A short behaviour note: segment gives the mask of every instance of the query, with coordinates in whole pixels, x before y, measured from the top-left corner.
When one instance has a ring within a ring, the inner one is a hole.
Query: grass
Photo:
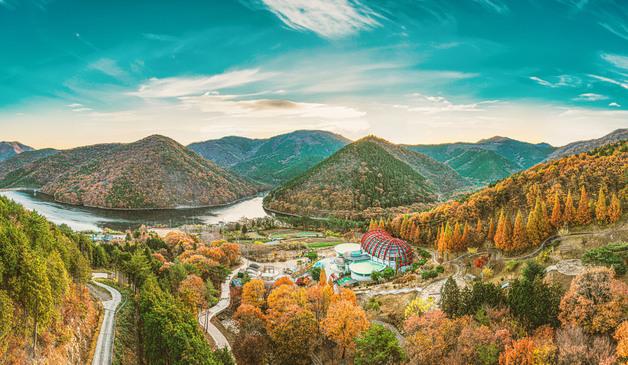
[[[344,241],[332,241],[328,242],[321,242],[307,243],[306,246],[309,249],[314,249],[331,247],[335,246],[343,242]]]

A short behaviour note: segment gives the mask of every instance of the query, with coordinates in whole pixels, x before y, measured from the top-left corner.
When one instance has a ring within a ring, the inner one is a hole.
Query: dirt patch
[[[410,293],[392,295],[382,295],[362,300],[361,305],[365,308],[367,308],[367,313],[370,319],[374,319],[393,324],[396,328],[401,328],[404,317],[404,311],[407,304],[417,297],[417,292],[412,292]],[[376,302],[378,307],[377,309],[373,308],[373,305],[369,305],[369,301],[372,303]]]

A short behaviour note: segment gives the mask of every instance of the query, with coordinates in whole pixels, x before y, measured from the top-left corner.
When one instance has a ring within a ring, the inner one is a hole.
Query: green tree
[[[386,365],[401,364],[405,359],[405,354],[403,350],[400,346],[396,337],[392,332],[381,325],[377,324],[373,324],[368,330],[356,339],[356,355],[354,361],[356,365]]]
[[[441,290],[441,308],[446,315],[450,318],[456,317],[461,313],[462,309],[461,293],[454,279],[451,277],[447,279],[447,280]]]

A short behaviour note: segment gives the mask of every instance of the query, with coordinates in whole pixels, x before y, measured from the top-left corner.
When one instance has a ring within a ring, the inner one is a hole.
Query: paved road
[[[248,260],[242,258],[242,262],[240,266],[234,268],[231,274],[221,285],[221,295],[218,303],[214,306],[202,312],[198,316],[198,321],[201,326],[213,339],[217,349],[224,348],[231,350],[230,345],[225,336],[220,331],[211,321],[212,318],[228,308],[230,301],[230,282],[237,274],[240,269],[246,267],[248,264]]]
[[[114,324],[116,309],[121,301],[121,294],[115,289],[107,285],[94,281],[94,285],[101,287],[108,291],[111,295],[112,300],[103,301],[104,313],[103,323],[100,331],[94,356],[92,363],[92,365],[108,365],[112,363],[112,357],[115,332]],[[102,278],[106,277],[106,273],[93,273],[93,278]]]

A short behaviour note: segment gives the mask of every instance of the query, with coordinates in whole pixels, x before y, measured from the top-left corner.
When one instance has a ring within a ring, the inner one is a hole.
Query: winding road
[[[102,302],[104,310],[104,316],[96,347],[93,358],[92,365],[108,365],[112,363],[113,348],[115,333],[115,315],[122,298],[120,292],[110,286],[104,284],[96,281],[92,281],[93,284],[107,290],[110,294],[112,299],[108,300]],[[107,278],[107,273],[93,273],[92,278]]]
[[[202,312],[198,315],[198,321],[201,326],[212,338],[215,344],[216,349],[226,348],[231,350],[230,344],[224,335],[211,321],[211,319],[229,307],[230,301],[230,281],[236,276],[240,269],[248,265],[248,260],[242,258],[242,263],[237,267],[233,268],[232,272],[226,280],[221,284],[221,294],[218,303],[212,307]]]

